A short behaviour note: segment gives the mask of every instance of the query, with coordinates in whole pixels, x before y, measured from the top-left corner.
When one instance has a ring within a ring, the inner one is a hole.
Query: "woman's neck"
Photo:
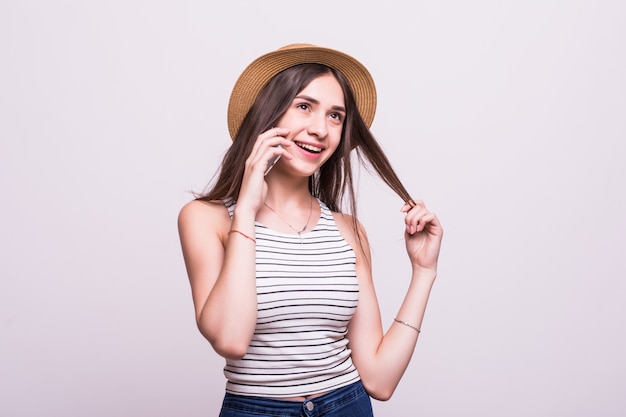
[[[301,207],[309,207],[312,197],[309,189],[308,178],[295,178],[293,179],[275,178],[272,180],[268,181],[268,186],[265,203],[275,208],[280,208],[291,209]]]

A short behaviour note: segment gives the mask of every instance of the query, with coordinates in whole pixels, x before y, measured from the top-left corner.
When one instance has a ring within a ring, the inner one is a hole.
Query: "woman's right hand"
[[[245,169],[237,204],[237,209],[249,209],[255,213],[260,209],[264,202],[267,190],[267,184],[264,177],[269,163],[275,157],[280,156],[289,159],[293,158],[290,153],[285,150],[285,148],[291,146],[292,142],[285,138],[289,133],[289,129],[274,127],[259,135],[256,140],[251,152],[245,163]]]

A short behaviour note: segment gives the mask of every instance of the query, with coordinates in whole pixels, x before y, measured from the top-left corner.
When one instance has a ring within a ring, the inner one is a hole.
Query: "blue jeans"
[[[226,392],[219,417],[340,417],[373,417],[373,413],[370,398],[360,381],[332,391],[318,397],[303,401],[287,401],[260,397],[238,396]]]

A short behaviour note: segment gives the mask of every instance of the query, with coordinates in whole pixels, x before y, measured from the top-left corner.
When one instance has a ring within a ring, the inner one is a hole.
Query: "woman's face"
[[[335,151],[340,143],[344,120],[346,115],[343,90],[332,74],[324,74],[312,80],[303,90],[298,93],[287,110],[278,122],[278,127],[289,129],[290,133],[287,138],[294,142],[294,146],[289,147],[289,152],[295,157],[288,161],[284,159],[282,164],[290,166],[292,170],[296,170],[307,176],[313,174]]]

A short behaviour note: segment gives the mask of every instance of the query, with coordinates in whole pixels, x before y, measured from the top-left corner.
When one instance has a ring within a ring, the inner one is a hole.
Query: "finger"
[[[405,216],[405,223],[408,224],[417,223],[420,217],[421,217],[427,213],[429,213],[427,209],[423,207],[416,206],[408,212]]]
[[[420,200],[410,200],[406,202],[405,202],[400,211],[403,212],[408,212],[416,207],[425,207],[424,201]]]
[[[263,159],[267,157],[266,166],[264,173],[266,176],[274,166],[280,159],[284,155],[288,159],[293,159],[293,155],[283,149],[282,145],[279,144],[275,147],[270,147],[267,152]]]
[[[416,232],[420,216],[425,209],[422,207],[415,205],[412,207],[410,206],[410,202],[406,202],[401,211],[406,213],[404,221],[405,221],[405,229],[410,236]]]
[[[275,127],[264,132],[259,135],[256,140],[251,153],[253,154],[257,153],[262,152],[269,147],[274,147],[278,145],[287,146],[291,146],[291,141],[287,140],[286,138],[290,132],[288,129]]]
[[[290,133],[289,129],[278,127],[274,127],[272,128],[267,130],[261,133],[257,138],[258,140],[262,140],[267,138],[279,136],[285,137]]]
[[[405,220],[407,231],[411,234],[422,231],[433,219],[435,215],[424,208],[420,208],[416,210],[412,210],[406,217]]]
[[[273,140],[277,139],[279,140],[283,140],[287,138],[291,130],[284,128],[280,128],[276,127],[264,132],[257,137],[257,142],[266,142],[269,140]],[[275,145],[270,145],[273,146]]]
[[[419,218],[416,224],[416,232],[418,232],[422,231],[428,227],[432,222],[436,216],[435,215],[434,213],[427,213],[423,216]]]
[[[280,133],[287,134],[290,130],[281,128],[274,128],[259,135],[254,145],[248,158],[248,163],[254,165],[261,164],[265,167],[269,167],[268,162],[272,159],[285,155],[291,160],[291,155],[285,152],[283,148],[291,146],[291,141],[280,135]]]
[[[274,127],[265,132],[268,133],[274,136],[281,136],[286,137],[290,132],[290,130],[286,128],[278,127]]]

